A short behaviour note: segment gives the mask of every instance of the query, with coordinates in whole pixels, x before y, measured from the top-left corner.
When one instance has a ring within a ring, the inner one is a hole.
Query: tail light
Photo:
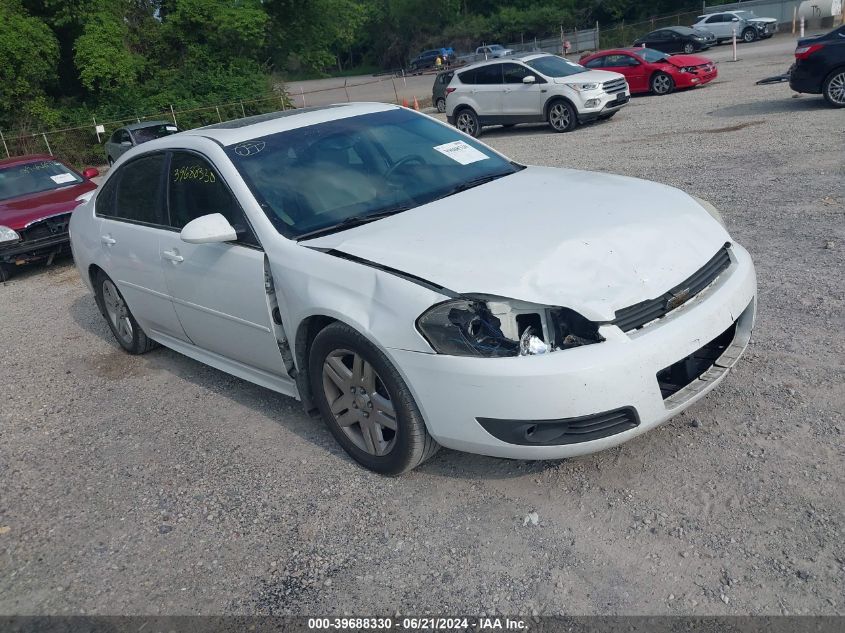
[[[820,49],[824,48],[824,44],[811,44],[796,48],[795,53],[795,58],[801,60],[805,59]]]
[[[449,94],[450,94],[456,90],[456,88],[452,87],[447,87],[445,92],[447,96]]]

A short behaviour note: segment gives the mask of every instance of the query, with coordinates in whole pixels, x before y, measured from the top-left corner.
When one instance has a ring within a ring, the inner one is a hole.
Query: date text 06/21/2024
[[[399,619],[376,617],[345,617],[341,618],[308,618],[308,630],[370,630],[374,631],[395,630],[448,630],[463,631],[468,629],[485,630],[508,630],[517,631],[526,630],[527,626],[524,620],[518,619],[491,617],[472,618],[462,617],[406,617]]]

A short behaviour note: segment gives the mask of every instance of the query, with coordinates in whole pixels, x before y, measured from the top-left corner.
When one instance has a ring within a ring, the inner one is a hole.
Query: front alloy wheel
[[[573,130],[577,122],[574,110],[569,104],[563,101],[558,101],[550,106],[548,119],[551,126],[556,132],[567,132]]]
[[[747,28],[742,34],[742,38],[745,43],[751,43],[757,39],[757,35],[755,30],[751,28]]]
[[[314,399],[331,433],[351,457],[366,468],[385,474],[398,474],[412,469],[433,455],[440,446],[428,433],[420,412],[404,380],[387,357],[359,332],[338,321],[320,331],[313,341],[309,354],[308,376]]]
[[[674,82],[668,74],[662,73],[656,73],[652,79],[651,83],[652,91],[657,95],[662,95],[669,94],[674,87]]]
[[[839,70],[831,74],[825,81],[823,88],[823,94],[828,103],[834,107],[840,108],[845,107],[845,70]]]
[[[477,116],[475,114],[472,110],[464,109],[457,116],[455,126],[461,131],[473,137],[477,137],[480,132],[480,128]]]

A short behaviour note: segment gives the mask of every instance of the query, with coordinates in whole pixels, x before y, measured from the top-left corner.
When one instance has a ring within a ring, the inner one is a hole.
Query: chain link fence
[[[700,10],[677,13],[666,16],[662,16],[639,22],[627,24],[623,22],[613,28],[601,29],[599,36],[599,47],[603,49],[625,47],[631,46],[636,39],[645,35],[654,30],[671,26],[690,26],[697,22],[698,16],[703,14]]]

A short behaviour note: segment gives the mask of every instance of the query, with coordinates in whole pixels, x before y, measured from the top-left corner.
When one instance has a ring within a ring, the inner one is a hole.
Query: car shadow
[[[482,142],[486,138],[495,138],[499,137],[504,138],[514,135],[519,135],[523,136],[528,135],[553,135],[558,134],[562,136],[566,134],[578,133],[583,128],[589,128],[604,125],[610,123],[611,119],[599,120],[579,125],[576,129],[568,133],[560,133],[553,131],[547,122],[517,124],[512,127],[495,126],[485,127],[479,138]]]
[[[827,103],[821,96],[813,95],[807,95],[800,98],[793,97],[746,103],[727,106],[708,112],[707,116],[720,117],[730,117],[757,116],[771,114],[795,112],[809,112],[830,109]]]
[[[114,352],[90,360],[100,375],[115,379],[141,374],[150,374],[161,371],[166,372],[207,392],[232,401],[289,430],[304,440],[339,459],[355,463],[337,443],[320,418],[310,416],[296,399],[275,392],[206,365],[165,347],[157,348],[141,356],[129,356],[119,347],[96,305],[92,295],[87,294],[73,301],[69,311],[72,319],[83,331],[108,343]],[[416,470],[448,479],[509,479],[542,472],[560,465],[560,461],[512,460],[462,453],[444,448],[433,458]],[[102,365],[117,364],[124,366],[125,372]]]

